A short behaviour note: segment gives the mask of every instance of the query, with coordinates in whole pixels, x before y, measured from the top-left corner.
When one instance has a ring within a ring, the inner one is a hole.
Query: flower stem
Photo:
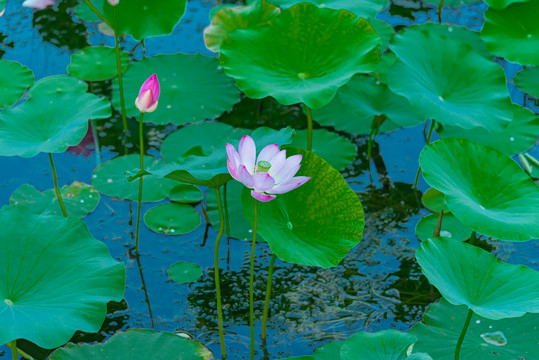
[[[442,208],[441,211],[439,215],[438,221],[433,234],[433,237],[439,237],[440,235],[442,223],[444,211]]]
[[[250,266],[250,276],[249,299],[250,323],[250,359],[254,360],[254,353],[255,349],[254,342],[254,284],[254,266],[256,243],[257,221],[257,206],[258,202],[256,199],[254,202],[254,214],[253,237],[251,249]]]
[[[112,28],[112,26],[109,20],[102,14],[99,11],[89,0],[84,0],[84,1],[89,8],[105,23],[110,27]]]
[[[142,175],[139,179],[138,205],[137,208],[137,216],[135,240],[135,254],[139,254],[139,238],[140,220],[142,201],[143,177]],[[143,134],[143,112],[141,112],[139,122],[139,136],[140,158],[140,170],[144,169],[143,160],[144,153]]]
[[[228,209],[227,192],[227,183],[225,183],[223,187],[224,207],[225,221],[226,227],[227,247],[227,269],[229,269],[230,257],[230,232],[229,213]]]
[[[276,261],[277,257],[275,254],[273,254],[270,263],[268,271],[268,276],[266,290],[265,300],[263,313],[262,328],[261,337],[264,342],[266,338],[267,319],[268,321],[269,304],[271,295],[272,279],[275,261]]]
[[[58,184],[56,171],[52,156],[52,154],[48,152],[51,167],[52,171],[53,179],[56,195],[63,213],[64,217],[68,217],[64,204],[60,191]]]
[[[226,349],[224,338],[223,322],[222,307],[221,296],[219,266],[219,249],[220,241],[224,231],[224,227],[225,223],[224,219],[223,208],[219,188],[215,188],[217,201],[219,212],[220,220],[219,229],[215,244],[214,257],[214,275],[216,290],[217,304],[218,320],[220,343],[222,355],[222,359],[224,360],[227,358]]]
[[[455,351],[455,355],[454,360],[459,360],[460,350],[467,330],[472,317],[473,313],[472,309],[469,309],[467,317],[464,325],[458,340]]]
[[[426,145],[430,144],[430,142],[433,130],[435,126],[436,122],[435,120],[432,120],[431,123],[426,141]],[[414,190],[417,190],[418,180],[419,182],[419,177],[421,173],[421,168],[419,165],[418,168],[415,179],[413,187]]]
[[[312,116],[310,108],[307,105],[303,104],[306,112],[307,117],[308,133],[308,137],[307,150],[312,151],[312,137],[313,127]]]
[[[14,340],[10,342],[9,345],[11,349],[12,355],[12,359],[14,360],[18,360],[18,353],[17,351],[16,340]]]
[[[114,20],[114,31],[115,41],[116,61],[117,65],[118,77],[120,96],[121,109],[122,115],[122,119],[124,131],[128,130],[126,117],[125,102],[123,88],[123,82],[121,64],[120,50],[118,29],[117,22],[117,15],[116,8],[117,7],[113,6]]]

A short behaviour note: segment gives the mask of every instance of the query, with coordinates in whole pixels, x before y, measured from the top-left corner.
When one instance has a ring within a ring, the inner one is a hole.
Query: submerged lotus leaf
[[[169,199],[174,202],[179,203],[190,203],[194,204],[198,203],[202,201],[204,197],[204,193],[200,189],[192,185],[182,184],[178,185],[172,189],[169,195]]]
[[[533,97],[539,99],[539,67],[532,68],[526,68],[519,72],[514,79],[514,82],[517,87],[524,92]]]
[[[297,4],[307,2],[318,6],[321,8],[328,8],[338,10],[346,10],[360,17],[367,18],[374,18],[377,13],[385,8],[388,4],[388,0],[268,0],[272,3],[284,9],[288,8]]]
[[[118,76],[116,54],[115,49],[110,47],[101,46],[99,47],[87,47],[72,54],[70,63],[66,70],[70,75],[83,80],[90,81],[101,81],[111,79]],[[123,51],[120,54],[123,72],[126,69],[129,63],[129,54]]]
[[[509,61],[518,63],[522,65],[539,65],[539,53],[537,50],[539,47],[539,23],[537,20],[537,14],[539,14],[539,2],[534,0],[524,3],[515,3],[502,10],[497,10],[494,8],[489,8],[485,13],[485,21],[481,33],[482,38],[486,43],[489,51],[496,55],[504,58]]]
[[[442,208],[445,213],[449,211],[445,203],[445,195],[437,189],[430,188],[423,194],[421,200],[424,206],[428,209],[433,212],[441,212]]]
[[[511,158],[492,148],[474,143],[468,140],[443,139],[426,146],[421,153],[419,160],[425,182],[445,194],[445,202],[450,211],[465,225],[478,233],[502,240],[521,241],[539,238],[539,188],[527,174]]]
[[[197,54],[185,54],[179,53],[171,55],[160,55],[146,58],[130,65],[129,69],[123,74],[124,95],[126,100],[126,111],[128,116],[139,116],[140,112],[136,107],[135,103],[140,87],[149,76],[156,73],[160,84],[161,93],[158,107],[154,112],[145,114],[144,121],[159,124],[173,123],[178,124],[201,121],[219,116],[225,111],[230,110],[239,99],[239,93],[230,79],[221,71],[217,59]],[[118,82],[115,78],[112,102],[116,109],[121,109]]]
[[[50,349],[63,345],[73,336],[76,330],[91,332],[98,332],[107,314],[107,302],[112,301],[121,301],[124,295],[125,279],[125,269],[123,264],[116,261],[112,258],[106,245],[93,238],[82,220],[52,215],[38,215],[22,207],[4,207],[0,212],[0,249],[0,324],[0,343],[5,344],[17,339],[26,339],[44,348]]]
[[[442,130],[437,131],[441,138],[445,138],[450,137],[468,139],[477,143],[492,147],[507,155],[512,155],[526,151],[531,148],[535,144],[539,130],[539,118],[533,113],[527,109],[516,105],[512,105],[513,113],[513,117],[510,123],[501,132],[491,133],[480,127],[467,130],[458,127],[444,126]]]
[[[197,281],[202,275],[202,271],[201,267],[197,264],[185,262],[179,262],[172,265],[167,271],[168,276],[173,280],[178,283],[187,283]]]
[[[391,50],[396,53],[398,59],[388,73],[388,86],[394,92],[407,98],[416,112],[422,117],[434,119],[445,125],[455,126],[467,129],[481,126],[491,132],[501,131],[508,124],[512,117],[511,103],[506,85],[504,72],[500,66],[486,59],[477,53],[466,43],[443,36],[427,27],[422,25],[409,28],[402,34],[395,37],[395,41],[390,46]]]
[[[492,320],[473,314],[461,348],[460,359],[498,360],[503,359],[532,359],[539,358],[539,329],[537,325],[539,321],[539,314],[527,314],[522,317],[497,320]],[[413,350],[428,352],[437,360],[454,360],[455,348],[468,312],[467,306],[453,306],[443,298],[439,302],[431,304],[421,319],[409,332],[418,338]]]
[[[238,87],[249,97],[257,99],[271,96],[284,105],[303,103],[312,108],[319,108],[329,103],[340,87],[347,83],[354,74],[370,72],[375,69],[378,61],[377,46],[382,42],[367,21],[347,12],[318,7],[309,3],[301,3],[285,10],[267,26],[253,29],[232,32],[223,40],[219,59],[227,74],[236,80]]]
[[[327,268],[336,266],[361,239],[365,222],[363,208],[357,195],[348,185],[342,175],[319,156],[311,152],[295,148],[288,148],[287,155],[299,154],[303,156],[298,176],[311,176],[310,180],[300,187],[282,195],[277,195],[276,199],[269,202],[258,202],[258,212],[257,233],[268,243],[271,249],[281,260],[292,263],[316,266]],[[245,215],[252,225],[254,201],[248,189],[244,189],[242,199]]]
[[[15,61],[0,60],[0,87],[2,90],[0,93],[0,109],[14,104],[22,97],[26,90],[34,82],[34,74],[29,68]],[[0,12],[4,6],[0,5]]]
[[[237,29],[247,29],[265,25],[280,13],[280,9],[265,1],[255,1],[246,6],[230,7],[222,7],[212,16],[211,23],[204,31],[204,41],[207,48],[214,52],[218,52],[220,48],[222,41],[227,34]]]
[[[494,320],[522,316],[528,312],[533,313],[539,313],[539,272],[522,265],[515,265],[503,263],[492,254],[476,246],[442,237],[421,242],[421,246],[416,252],[416,258],[429,282],[437,288],[447,301],[455,305],[466,305],[478,315]]]
[[[440,236],[446,237],[458,241],[462,241],[467,239],[472,235],[472,231],[464,225],[451,213],[444,213],[442,217],[442,225],[441,227]],[[416,226],[416,236],[423,241],[432,238],[438,222],[439,216],[438,212],[424,217],[420,220]]]
[[[50,360],[121,360],[144,359],[189,360],[208,360],[213,358],[213,354],[204,346],[197,342],[175,334],[144,329],[128,329],[127,331],[117,333],[105,342],[91,345],[89,344],[69,344],[64,347],[57,350],[52,354]]]
[[[201,218],[199,213],[189,204],[171,203],[166,203],[153,207],[144,214],[144,223],[153,231],[159,233],[163,233],[167,235],[180,235],[189,233],[196,229],[201,224]]]
[[[60,190],[67,214],[71,217],[81,218],[89,214],[96,208],[99,203],[100,198],[99,193],[93,186],[85,184],[76,180],[73,184],[63,186]],[[49,213],[62,216],[63,212],[59,203],[54,189],[41,192],[28,183],[18,188],[11,196],[9,202],[13,206],[22,206],[38,214]]]
[[[123,199],[128,199],[134,201],[138,201],[138,196],[139,186],[138,181],[134,182],[129,182],[124,173],[140,168],[140,160],[139,155],[132,154],[125,156],[120,156],[99,165],[94,171],[92,178],[92,185],[102,193],[106,195]],[[176,181],[166,180],[153,176],[146,176],[143,181],[142,202],[152,202],[162,200],[168,196],[173,188],[178,185]],[[148,156],[144,156],[143,161],[145,169],[149,171],[160,168],[165,164],[164,161]]]

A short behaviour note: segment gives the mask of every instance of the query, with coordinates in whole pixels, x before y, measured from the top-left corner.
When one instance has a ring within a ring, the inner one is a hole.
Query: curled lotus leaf
[[[307,2],[318,6],[321,8],[328,8],[338,10],[346,10],[360,17],[367,18],[374,18],[377,13],[385,8],[388,4],[388,0],[268,0],[272,3],[284,9],[289,8],[299,3]]]
[[[519,72],[514,79],[515,85],[521,90],[534,98],[539,99],[539,67],[534,67],[532,68],[526,68]]]
[[[114,78],[118,75],[117,66],[116,53],[114,48],[102,46],[97,47],[87,47],[72,54],[70,63],[67,68],[67,71],[70,75],[83,80],[90,81],[101,81]],[[124,72],[129,63],[129,54],[123,51],[120,52],[122,68]]]
[[[0,109],[14,104],[22,97],[26,90],[34,82],[34,74],[29,68],[17,62],[5,60],[0,60],[0,87],[2,90],[0,93]],[[0,11],[2,11],[3,7],[0,3]]]

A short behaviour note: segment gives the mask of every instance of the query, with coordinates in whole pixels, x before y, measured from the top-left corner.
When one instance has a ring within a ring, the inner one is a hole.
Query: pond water
[[[422,275],[413,255],[419,245],[414,229],[421,216],[426,214],[412,188],[417,168],[417,158],[425,143],[423,125],[377,136],[372,162],[366,161],[367,137],[345,135],[358,146],[357,159],[342,172],[362,201],[367,216],[363,239],[336,268],[328,269],[294,265],[277,261],[273,284],[267,348],[257,350],[260,358],[272,359],[311,354],[314,348],[333,340],[345,339],[355,332],[389,329],[407,330],[420,319],[427,305],[440,296]],[[210,348],[219,357],[216,305],[213,278],[213,245],[217,231],[203,222],[195,232],[180,236],[163,236],[141,226],[141,257],[132,254],[135,203],[102,196],[98,208],[84,219],[94,237],[106,243],[113,257],[125,263],[127,270],[127,286],[124,303],[111,304],[108,317],[100,334],[77,333],[72,340],[76,342],[100,341],[117,331],[129,328],[146,328],[187,333]],[[89,44],[113,46],[113,39],[98,32],[95,24],[85,24],[71,19],[77,2],[69,0],[52,9],[35,12],[20,7],[19,1],[8,1],[5,17],[0,18],[0,53],[4,59],[19,61],[33,70],[37,79],[54,74],[65,74],[71,53]],[[226,339],[230,359],[245,359],[249,345],[249,307],[248,303],[249,243],[232,239],[229,244],[223,240],[221,251],[222,285]],[[95,165],[124,153],[138,153],[137,144],[122,144],[121,118],[116,112],[112,119],[97,122],[100,147],[99,157],[91,141],[55,157],[60,186],[79,180],[89,184]],[[188,3],[186,15],[171,36],[151,38],[146,41],[147,55],[178,52],[212,54],[204,47],[202,36],[213,1],[195,0]],[[47,155],[41,154],[33,158],[0,157],[0,206],[8,204],[10,196],[19,186],[28,183],[43,191],[53,187]],[[260,109],[259,121],[270,118],[275,129],[287,123],[301,129],[305,121],[297,106],[284,109],[273,101],[245,99],[220,120],[239,126],[256,127],[255,109]],[[434,7],[417,1],[395,1],[378,17],[397,26],[436,20]],[[505,262],[524,264],[539,271],[539,242],[501,243],[483,238],[484,244]],[[257,247],[255,290],[255,319],[261,319],[267,269],[270,258],[267,245],[261,242]],[[480,29],[486,5],[480,4],[445,11],[444,22]],[[177,284],[168,279],[166,269],[177,261],[195,262],[204,268],[204,277],[192,284]],[[178,127],[145,125],[148,153],[158,157],[162,139]],[[537,112],[539,108],[509,83],[513,101],[530,107]],[[21,341],[21,348],[39,359],[45,358],[49,352]],[[509,80],[521,67],[501,62]],[[94,90],[98,93],[110,96],[112,82],[105,82]],[[0,347],[0,360],[12,355],[6,347]],[[137,47],[131,55],[136,58],[142,57],[142,47]],[[132,49],[137,43],[127,38],[125,49]],[[429,186],[421,179],[418,188],[424,192]],[[129,126],[136,135],[137,122],[131,120]],[[145,203],[143,213],[157,204]],[[529,154],[539,157],[537,145]]]

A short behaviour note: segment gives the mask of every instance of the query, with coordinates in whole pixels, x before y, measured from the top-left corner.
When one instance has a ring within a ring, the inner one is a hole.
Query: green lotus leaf
[[[313,354],[314,360],[331,360],[340,359],[340,354],[342,347],[346,341],[335,341],[319,347],[315,350]]]
[[[537,326],[539,315],[535,314],[527,314],[522,317],[497,320],[492,320],[473,314],[463,342],[460,354],[461,359],[497,360],[502,359],[530,359],[539,358],[539,330]],[[456,345],[467,316],[468,310],[466,306],[458,306],[452,305],[442,298],[439,302],[431,304],[423,316],[423,320],[414,326],[409,332],[418,338],[413,348],[417,351],[429,352],[436,360],[453,360]]]
[[[393,27],[385,21],[374,19],[369,19],[369,22],[382,41],[382,43],[379,47],[379,53],[383,53],[384,51],[388,49],[389,44],[395,35],[395,31]]]
[[[385,8],[388,4],[388,0],[269,0],[274,4],[284,9],[291,7],[299,3],[307,2],[318,6],[321,8],[328,8],[338,10],[344,9],[360,17],[367,18],[374,18],[377,13]]]
[[[394,330],[385,330],[373,333],[362,332],[352,335],[342,346],[340,356],[340,360],[354,360],[358,359],[365,360],[404,360],[408,359],[407,355],[409,350],[417,340],[414,335],[409,334]]]
[[[193,207],[188,204],[172,203],[166,203],[153,207],[144,214],[144,222],[152,231],[169,235],[182,235],[193,231],[200,225],[201,221],[200,215]]]
[[[34,83],[31,87],[28,92],[32,97],[43,97],[63,94],[80,93],[85,93],[88,89],[87,83],[79,79],[65,75],[54,75],[42,79]]]
[[[74,183],[61,187],[60,192],[67,212],[70,217],[80,218],[89,214],[98,206],[100,198],[99,193],[93,186],[85,184],[76,180]],[[22,206],[38,214],[49,213],[62,216],[63,214],[54,189],[41,192],[28,183],[18,188],[11,196],[9,203],[13,206]]]
[[[204,31],[204,41],[207,48],[214,52],[218,52],[220,48],[222,41],[227,34],[237,29],[248,29],[266,25],[274,18],[279,15],[280,9],[265,1],[255,1],[246,6],[230,7],[223,7],[219,9],[211,19],[211,24]]]
[[[0,60],[0,87],[2,90],[0,93],[0,109],[14,104],[22,97],[26,90],[34,82],[34,74],[29,68],[15,61]],[[4,6],[0,5],[0,12]]]
[[[445,126],[437,132],[441,138],[445,138],[450,137],[468,139],[477,143],[492,147],[507,155],[512,155],[526,151],[534,145],[539,133],[539,118],[529,110],[516,105],[512,105],[513,113],[513,117],[507,126],[501,132],[491,133],[480,127],[467,130],[457,127]]]
[[[521,241],[539,238],[539,188],[527,174],[509,157],[492,148],[477,144],[467,140],[443,139],[426,146],[421,153],[419,160],[425,182],[445,194],[445,202],[450,211],[465,225],[478,233],[502,240]]]
[[[167,271],[168,276],[173,280],[178,283],[185,283],[194,282],[198,280],[202,275],[202,270],[200,266],[196,264],[192,263],[184,262],[177,262],[170,267]]]
[[[118,75],[117,66],[116,53],[114,48],[101,46],[102,47],[87,47],[72,54],[70,63],[66,70],[70,75],[83,80],[90,81],[101,81],[111,79]],[[129,63],[129,54],[123,51],[120,54],[123,72],[126,69]]]
[[[102,20],[96,15],[94,11],[93,11],[86,5],[84,1],[80,1],[75,10],[75,15],[80,19],[89,22],[97,22]],[[91,3],[100,11],[101,11],[106,0],[90,0],[90,4]]]
[[[428,209],[433,212],[441,212],[442,208],[445,213],[449,211],[445,203],[445,195],[440,191],[433,188],[430,188],[423,194],[421,200],[424,206]]]
[[[451,213],[444,213],[442,217],[442,225],[441,227],[440,236],[446,237],[458,241],[462,241],[467,239],[472,235],[472,231],[464,225]],[[433,237],[434,232],[438,222],[439,214],[435,213],[424,217],[420,220],[416,226],[416,236],[423,241]]]
[[[414,126],[424,122],[424,118],[417,115],[406,98],[392,92],[387,86],[372,78],[363,76],[356,76],[338,91],[337,95],[327,106],[313,111],[313,117],[318,123],[354,134],[369,134],[376,117],[385,116],[386,118],[380,127],[379,132],[385,132],[394,130],[402,126]]]
[[[297,357],[290,357],[282,359],[279,360],[317,360],[312,356],[299,356]]]
[[[539,160],[536,159],[529,154],[527,153],[523,153],[525,154],[519,154],[519,159],[524,169],[531,177],[535,179],[539,179]]]
[[[310,176],[311,178],[307,183],[285,194],[279,195],[273,201],[258,204],[258,234],[267,241],[272,251],[283,261],[326,268],[336,266],[361,239],[364,226],[364,212],[360,201],[355,193],[348,185],[342,175],[318,155],[302,149],[288,148],[287,156],[300,153],[303,157],[298,176]],[[252,225],[254,200],[250,194],[250,189],[244,189],[242,196],[242,201],[247,219]]]
[[[105,342],[91,345],[89,344],[69,344],[64,347],[57,350],[51,355],[50,360],[121,360],[144,359],[189,360],[208,360],[213,358],[213,354],[205,347],[199,343],[175,334],[144,329],[128,329],[127,331],[117,333]]]
[[[457,7],[465,5],[473,4],[481,2],[483,0],[444,0],[443,2],[443,6],[446,7]],[[443,0],[428,0],[425,2],[432,4],[438,5],[439,6],[442,1]]]
[[[370,74],[375,78],[387,85],[387,74],[392,66],[397,61],[397,57],[394,53],[389,51],[380,57],[380,61],[377,66],[377,68]]]
[[[539,12],[539,2],[535,1],[531,1],[524,3],[514,3],[502,10],[497,10],[494,8],[488,8],[484,15],[485,21],[481,31],[481,35],[491,53],[504,58],[512,62],[516,62],[522,65],[539,65],[539,53],[536,48],[539,48],[539,22],[537,22],[537,15]]]
[[[236,80],[238,87],[249,97],[257,99],[271,96],[284,105],[303,103],[312,108],[319,108],[330,102],[340,87],[347,83],[354,74],[373,71],[378,61],[377,46],[382,42],[367,21],[348,12],[318,7],[309,3],[301,3],[282,11],[268,26],[232,32],[222,41],[219,59],[227,74]]]
[[[514,82],[517,87],[524,92],[533,97],[539,99],[539,67],[532,68],[526,68],[519,72],[514,79]]]
[[[477,315],[494,320],[523,316],[526,312],[539,313],[539,272],[522,265],[514,265],[501,262],[492,254],[476,246],[442,237],[421,242],[421,246],[416,252],[416,258],[429,282],[437,288],[447,301],[455,305],[466,305]]]
[[[527,2],[530,0],[484,0],[487,5],[490,5],[488,6],[497,10],[501,10],[514,3],[523,2]]]
[[[232,3],[224,3],[213,7],[211,9],[208,17],[210,22],[219,11],[224,8],[233,8],[238,6]]]
[[[125,175],[125,172],[140,168],[140,160],[139,155],[133,154],[130,155],[117,157],[101,164],[95,169],[92,178],[92,185],[102,193],[109,196],[137,201],[139,186],[138,181],[134,182],[129,182]],[[152,202],[161,200],[169,196],[172,189],[178,185],[176,181],[164,180],[154,176],[146,176],[143,181],[142,202]],[[160,168],[164,165],[164,161],[148,156],[144,156],[143,160],[145,169],[149,171]]]
[[[54,215],[38,215],[23,207],[4,207],[0,212],[0,249],[0,296],[0,321],[3,325],[0,329],[0,343],[5,344],[17,339],[26,339],[44,348],[50,349],[63,345],[72,337],[76,330],[91,332],[98,332],[107,314],[107,302],[112,301],[121,301],[124,295],[125,279],[125,269],[123,264],[117,262],[111,257],[106,245],[93,238],[82,221],[71,217],[67,218]]]
[[[204,193],[200,189],[192,185],[182,184],[178,185],[172,189],[169,195],[170,200],[176,203],[184,203],[195,204],[201,202],[204,198]]]
[[[395,41],[390,46],[391,50],[396,53],[398,59],[388,73],[388,86],[394,92],[407,98],[417,114],[424,118],[434,119],[445,125],[455,126],[467,129],[478,127],[483,127],[491,132],[499,132],[507,126],[512,117],[511,103],[505,80],[505,75],[501,67],[478,54],[467,44],[458,39],[443,36],[427,27],[420,26],[411,26],[402,34],[395,37]]]
[[[225,76],[216,59],[198,54],[185,54],[179,53],[171,55],[160,55],[146,58],[130,65],[123,77],[124,94],[126,101],[126,111],[128,116],[138,117],[140,113],[135,104],[140,87],[149,76],[156,73],[160,84],[161,93],[158,107],[154,112],[145,114],[144,121],[159,124],[173,123],[178,124],[201,121],[219,116],[225,111],[230,110],[239,99],[239,93],[230,79]],[[120,109],[120,96],[117,78],[115,80],[112,101],[115,108]]]
[[[325,129],[317,129],[312,132],[313,142],[313,146],[312,151],[320,156],[336,169],[340,170],[347,167],[355,158],[357,151],[356,146],[345,138],[338,135]],[[302,131],[297,131],[289,146],[300,148],[307,148],[308,130],[300,130]]]

